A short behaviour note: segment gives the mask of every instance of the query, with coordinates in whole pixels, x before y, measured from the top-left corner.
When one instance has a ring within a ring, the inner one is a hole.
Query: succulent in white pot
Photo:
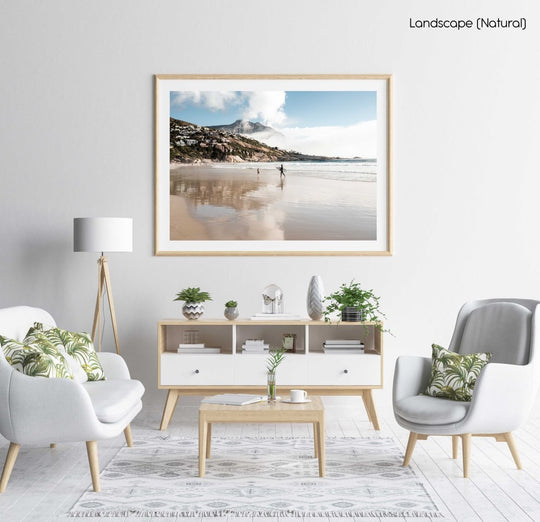
[[[190,320],[195,320],[202,316],[205,310],[203,302],[212,300],[212,299],[209,293],[205,291],[201,291],[199,287],[189,287],[178,293],[174,301],[184,301],[184,304],[182,308],[183,315]]]

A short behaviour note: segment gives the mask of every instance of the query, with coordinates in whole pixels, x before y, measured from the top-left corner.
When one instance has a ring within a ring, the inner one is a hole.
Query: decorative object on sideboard
[[[324,308],[323,302],[324,294],[324,288],[322,278],[318,275],[313,275],[308,286],[307,301],[307,310],[309,317],[313,320],[320,320],[323,318]]]
[[[276,392],[276,371],[279,366],[283,360],[285,356],[285,350],[281,348],[274,351],[271,351],[267,360],[267,383],[268,401],[274,401],[277,399]]]
[[[225,304],[224,316],[228,319],[230,320],[234,320],[239,316],[238,305],[237,301],[233,300],[228,300]]]
[[[175,301],[185,301],[182,310],[183,315],[188,319],[195,320],[201,317],[205,310],[203,303],[212,299],[209,293],[205,291],[201,291],[199,287],[189,287],[179,292],[174,300]]]
[[[352,280],[349,284],[343,283],[338,290],[323,299],[328,303],[324,312],[325,321],[329,322],[334,315],[339,314],[342,321],[349,322],[370,321],[380,323],[385,316],[380,307],[380,298],[374,294],[373,289],[367,290],[362,289],[361,284]],[[379,329],[383,327],[380,325],[375,326]]]
[[[262,295],[263,299],[263,310],[262,310],[264,314],[283,314],[283,293],[282,289],[278,286],[274,284],[271,284],[264,288]]]
[[[183,331],[183,343],[186,344],[198,344],[199,342],[200,331],[196,329],[187,329]]]
[[[96,329],[98,338],[97,343],[98,351],[101,351],[102,336],[101,327],[101,320],[102,302],[105,290],[108,301],[115,344],[117,353],[120,353],[118,334],[110,279],[110,275],[107,258],[104,256],[104,252],[132,252],[132,235],[133,222],[131,218],[118,218],[100,217],[96,218],[87,217],[83,218],[74,218],[73,236],[74,240],[74,252],[97,252],[102,253],[98,260],[98,285],[96,303],[92,331],[92,341],[96,343]]]
[[[287,351],[292,351],[290,352],[296,353],[296,334],[292,333],[284,333],[282,337],[282,348]]]

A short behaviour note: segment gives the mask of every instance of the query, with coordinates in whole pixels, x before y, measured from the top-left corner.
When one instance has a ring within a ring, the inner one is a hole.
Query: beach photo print
[[[155,75],[155,255],[391,255],[391,79],[390,75],[319,76]]]

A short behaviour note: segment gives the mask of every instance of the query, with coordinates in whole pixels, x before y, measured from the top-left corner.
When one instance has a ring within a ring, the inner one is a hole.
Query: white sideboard
[[[264,321],[244,320],[191,320],[169,319],[158,322],[158,388],[169,390],[160,429],[166,429],[173,415],[179,395],[209,395],[226,392],[239,393],[266,393],[266,354],[242,353],[242,344],[248,339],[260,338],[273,347],[281,347],[283,334],[296,334],[296,353],[288,353],[277,371],[277,392],[283,394],[294,388],[302,388],[314,395],[358,395],[362,397],[369,418],[376,430],[380,429],[372,396],[372,389],[383,387],[383,353],[382,324],[366,322],[327,322],[306,320],[268,320]],[[199,341],[209,347],[221,347],[221,354],[177,354],[178,344],[184,342],[185,330],[198,330]],[[366,351],[361,354],[331,354],[323,352],[322,343],[328,339],[362,339]]]

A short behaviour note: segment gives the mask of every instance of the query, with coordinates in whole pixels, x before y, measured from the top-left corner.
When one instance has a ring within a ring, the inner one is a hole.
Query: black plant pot
[[[357,322],[362,321],[362,311],[357,308],[359,307],[345,307],[343,311],[342,312],[342,321],[345,322]]]

